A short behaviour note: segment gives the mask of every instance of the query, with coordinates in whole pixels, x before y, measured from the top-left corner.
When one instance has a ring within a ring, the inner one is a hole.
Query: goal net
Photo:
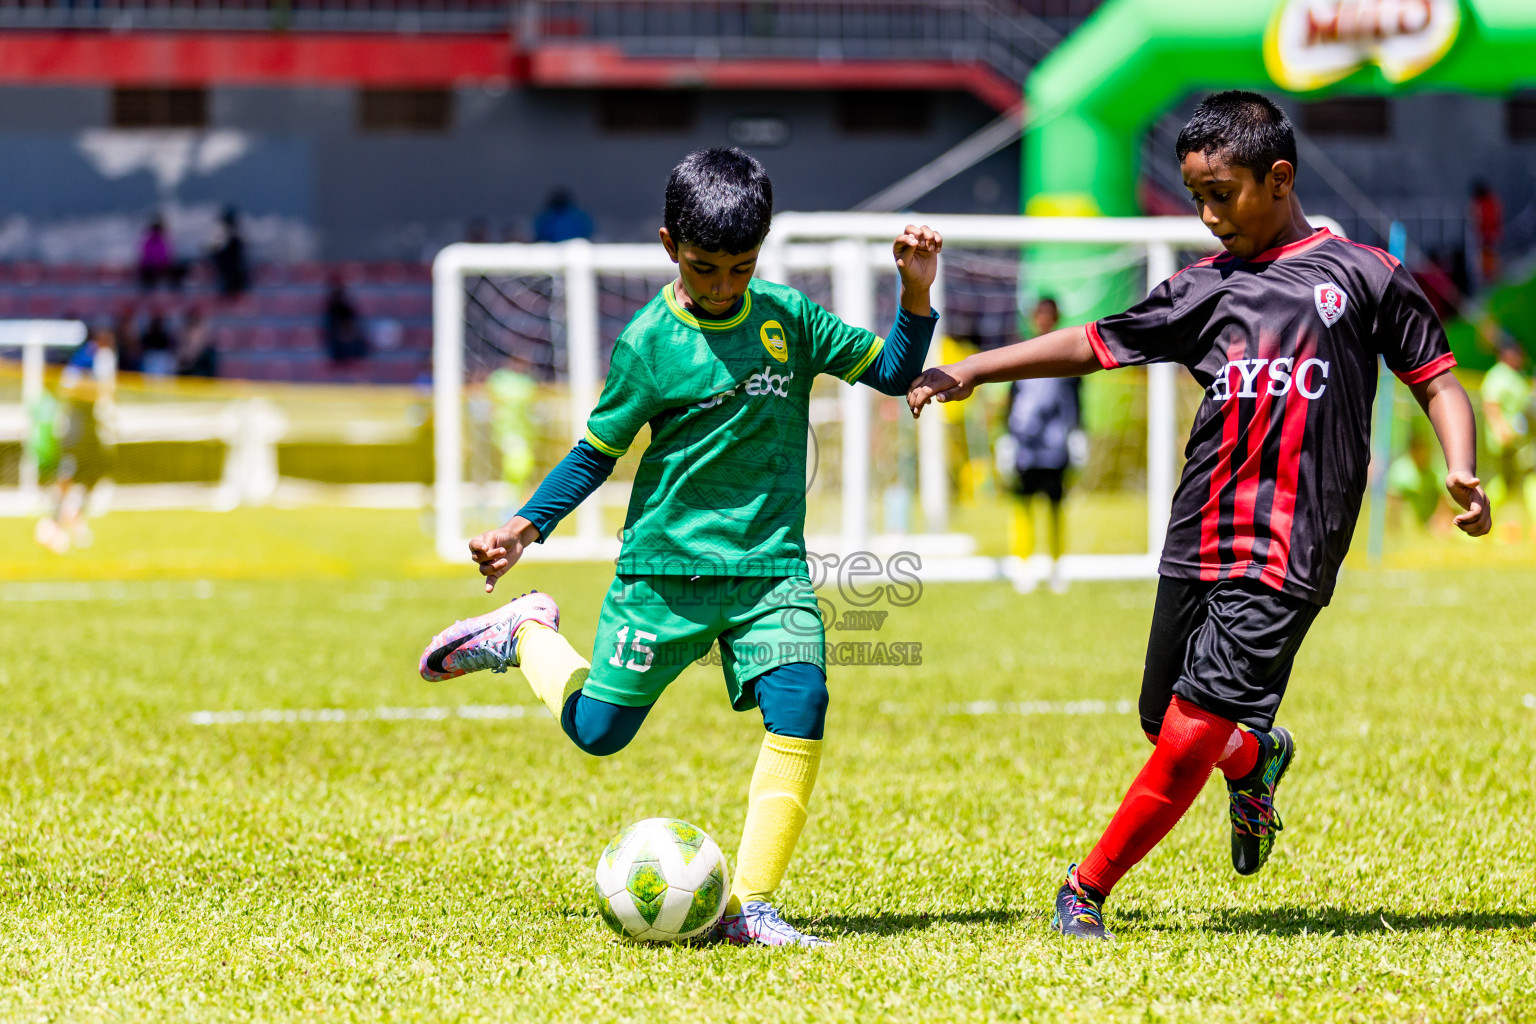
[[[434,264],[434,538],[442,558],[462,559],[466,537],[505,521],[581,435],[601,389],[614,341],[631,316],[676,275],[660,245],[596,244],[580,240],[556,244],[456,244],[441,250]],[[907,222],[928,222],[945,235],[933,303],[942,315],[930,363],[1028,337],[1028,309],[1035,299],[1076,281],[1072,294],[1059,295],[1068,321],[1121,308],[1217,244],[1192,218],[1053,218],[843,213],[777,215],[759,262],[758,276],[794,286],[847,321],[885,334],[894,318],[898,285],[889,245]],[[994,445],[1006,419],[1007,385],[984,387],[971,401],[936,408],[913,424],[901,401],[827,377],[813,390],[807,465],[807,544],[811,553],[841,558],[863,550],[881,558],[906,550],[921,557],[925,580],[1044,576],[1049,557],[1021,558],[1010,544],[1011,482],[996,464]],[[1154,574],[1179,465],[1179,436],[1199,403],[1200,391],[1177,366],[1165,365],[1095,376],[1085,382],[1083,438],[1074,448],[1065,555],[1057,570],[1067,579],[1128,578]],[[643,442],[624,457],[610,480],[533,557],[574,560],[612,560]]]

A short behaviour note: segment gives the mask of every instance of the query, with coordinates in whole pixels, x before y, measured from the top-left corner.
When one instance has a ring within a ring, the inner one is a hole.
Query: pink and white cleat
[[[776,909],[768,902],[752,901],[745,904],[739,914],[724,916],[717,925],[716,934],[719,939],[737,945],[748,945],[817,947],[829,945],[826,940],[802,933],[780,918]]]
[[[456,622],[432,639],[421,656],[418,669],[425,680],[435,682],[486,669],[499,673],[519,664],[516,653],[516,635],[519,628],[529,620],[559,630],[559,609],[553,597],[537,591],[531,591],[484,615]]]

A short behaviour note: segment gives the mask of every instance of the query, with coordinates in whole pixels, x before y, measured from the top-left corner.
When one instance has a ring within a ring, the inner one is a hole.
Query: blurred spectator
[[[194,307],[190,312],[183,335],[179,363],[180,373],[187,376],[214,377],[218,376],[218,354],[214,344],[214,334],[205,312],[201,307]]]
[[[560,242],[578,238],[590,238],[593,232],[593,225],[589,216],[576,205],[570,192],[564,189],[558,189],[551,193],[544,207],[534,221],[535,240],[539,242]]]
[[[1536,510],[1536,477],[1530,473],[1528,443],[1532,396],[1531,382],[1523,373],[1526,357],[1525,351],[1515,339],[1506,336],[1500,339],[1498,361],[1484,377],[1481,394],[1487,431],[1486,443],[1493,460],[1494,478],[1488,482],[1486,492],[1495,510],[1506,500],[1519,498],[1523,506],[1525,523],[1530,524],[1532,512]],[[1511,536],[1518,540],[1520,527],[1506,516],[1504,520]]]
[[[465,235],[464,241],[477,244],[490,242],[491,238],[490,227],[485,217],[475,217],[469,221]]]
[[[1013,382],[1007,414],[1007,440],[999,443],[1000,462],[1012,464],[1000,467],[1013,478],[1015,499],[1011,517],[1011,554],[1027,560],[1035,551],[1033,499],[1043,494],[1049,505],[1049,549],[1052,560],[1051,587],[1059,593],[1066,588],[1059,570],[1064,547],[1061,510],[1065,494],[1065,475],[1073,460],[1074,435],[1080,430],[1080,380],[1043,378]],[[1060,311],[1054,299],[1042,296],[1031,314],[1034,337],[1057,329]]]
[[[112,332],[116,345],[118,368],[126,372],[140,372],[142,368],[142,347],[134,307],[126,304],[119,309],[112,327]]]
[[[1497,195],[1486,181],[1478,180],[1472,186],[1469,216],[1476,246],[1477,254],[1474,262],[1478,287],[1482,287],[1496,282],[1500,272],[1499,249],[1502,243],[1504,214],[1502,204]]]
[[[397,349],[404,343],[405,329],[398,320],[390,317],[371,318],[370,344],[374,351],[391,351]]]
[[[327,353],[333,364],[344,364],[365,358],[368,352],[368,343],[357,310],[346,293],[344,282],[338,275],[332,279],[330,291],[324,311],[322,325]]]
[[[177,371],[176,344],[163,315],[156,313],[151,318],[145,331],[140,340],[142,351],[142,372],[149,376],[166,377],[174,375]]]
[[[210,255],[220,295],[227,298],[235,298],[245,293],[250,287],[250,276],[244,242],[239,229],[238,210],[231,204],[223,212],[220,223],[222,239]]]
[[[148,225],[140,244],[139,274],[141,288],[149,292],[163,284],[173,288],[180,288],[184,269],[176,263],[171,245],[162,218],[154,217]]]

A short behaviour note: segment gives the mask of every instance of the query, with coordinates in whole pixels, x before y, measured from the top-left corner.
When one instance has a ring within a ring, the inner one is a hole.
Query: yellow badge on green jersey
[[[760,336],[762,343],[770,355],[781,364],[787,362],[788,356],[787,343],[784,328],[777,320],[768,320],[761,325]]]

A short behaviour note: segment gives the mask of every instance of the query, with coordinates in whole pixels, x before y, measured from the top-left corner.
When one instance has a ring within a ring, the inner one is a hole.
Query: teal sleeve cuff
[[[539,531],[541,542],[546,539],[559,523],[610,476],[616,464],[616,459],[599,451],[583,439],[578,442],[568,455],[546,476],[530,499],[518,512]]]
[[[877,359],[858,377],[858,381],[890,396],[904,395],[910,382],[922,372],[939,314],[932,312],[927,316],[917,316],[898,306],[895,323]]]

